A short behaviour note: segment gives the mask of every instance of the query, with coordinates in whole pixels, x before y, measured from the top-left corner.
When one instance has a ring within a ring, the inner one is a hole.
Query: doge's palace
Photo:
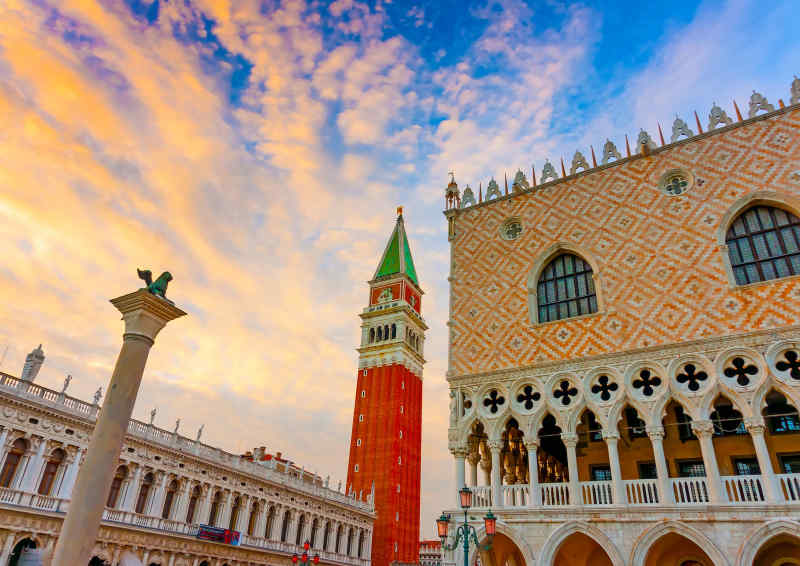
[[[305,541],[309,543],[309,555],[319,555],[319,563],[343,566],[369,566],[374,515],[373,494],[343,492],[328,485],[328,480],[304,470],[278,454],[268,454],[263,447],[239,456],[200,442],[201,429],[194,439],[178,434],[178,422],[173,432],[131,419],[107,502],[90,565],[200,566],[289,565],[294,554],[303,554]],[[29,354],[20,379],[0,372],[0,565],[16,565],[27,548],[51,550],[58,535],[80,465],[100,408],[100,392],[89,402],[66,395],[69,377],[61,393],[32,383],[45,358],[41,346]],[[237,541],[211,541],[206,533],[239,533]]]
[[[618,147],[612,140],[576,153],[570,162],[547,161],[529,177],[519,170],[512,180],[460,189],[453,178],[445,191],[450,250],[449,382],[451,392],[449,443],[457,486],[474,490],[476,528],[481,532],[480,516],[490,509],[499,519],[491,550],[469,557],[470,563],[491,566],[787,566],[800,564],[800,243],[800,80],[794,79],[788,105],[754,92],[744,114],[736,104],[724,109],[714,103],[706,119],[676,117],[671,130],[643,131]],[[462,564],[458,552],[446,560]]]

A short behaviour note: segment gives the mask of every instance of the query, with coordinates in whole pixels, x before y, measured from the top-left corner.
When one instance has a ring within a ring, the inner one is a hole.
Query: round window
[[[684,169],[671,169],[662,176],[659,181],[659,189],[666,194],[670,196],[678,196],[683,194],[692,188],[694,181],[693,175]]]
[[[507,240],[514,240],[519,237],[523,230],[521,222],[519,219],[514,218],[508,220],[504,222],[501,226],[500,232],[502,237]]]

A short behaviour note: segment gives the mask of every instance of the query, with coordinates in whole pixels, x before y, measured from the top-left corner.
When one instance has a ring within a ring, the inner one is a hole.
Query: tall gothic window
[[[270,507],[267,517],[264,536],[267,540],[271,539],[275,517],[276,512],[274,507]]]
[[[118,503],[119,494],[123,482],[127,476],[127,468],[124,466],[119,466],[114,477],[109,493],[106,504],[106,507],[115,508],[119,502]]]
[[[564,253],[552,259],[540,275],[537,287],[538,311],[538,322],[548,322],[582,315],[597,312],[597,301],[591,266],[581,258],[571,253]]]
[[[169,518],[172,508],[173,503],[176,493],[178,489],[178,483],[176,480],[172,480],[168,486],[162,510],[162,518],[167,519]]]
[[[220,505],[221,499],[221,493],[222,492],[218,491],[214,494],[213,498],[210,511],[208,523],[211,526],[216,526],[217,517]]]
[[[53,488],[58,471],[65,459],[66,454],[63,449],[57,448],[59,449],[54,450],[45,466],[37,492],[42,495],[50,495]]]
[[[147,473],[144,478],[141,485],[135,509],[136,514],[140,514],[144,513],[149,493],[155,478],[152,473]]]
[[[300,546],[302,540],[305,523],[305,516],[301,515],[298,522],[296,536],[295,544]]]
[[[729,228],[726,237],[729,256],[737,284],[742,285],[800,274],[800,218],[791,213],[778,208],[767,206],[754,206],[739,215]]]
[[[247,530],[247,535],[253,535],[254,533],[255,526],[260,508],[258,502],[254,502],[251,509],[250,516],[248,521]]]
[[[237,524],[240,511],[241,507],[241,498],[237,495],[234,500],[229,522],[228,528],[231,530],[235,530]]]
[[[18,438],[13,444],[6,457],[4,465],[0,474],[0,487],[10,487],[14,479],[19,464],[27,449],[28,445],[26,439]]]
[[[287,542],[287,537],[290,519],[290,511],[287,510],[284,515],[281,532],[280,542]]]
[[[197,484],[193,489],[190,497],[187,512],[186,519],[186,523],[193,524],[195,512],[197,503],[202,493],[202,488]]]

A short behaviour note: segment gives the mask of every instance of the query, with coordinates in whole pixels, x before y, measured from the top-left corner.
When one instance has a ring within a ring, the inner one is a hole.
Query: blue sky
[[[788,103],[790,81],[799,70],[798,2],[524,2],[520,0],[427,3],[343,0],[334,2],[230,0],[65,2],[7,0],[0,8],[0,182],[0,280],[0,346],[9,345],[1,370],[17,375],[27,352],[42,341],[48,358],[39,380],[58,389],[66,372],[75,376],[69,392],[86,398],[108,379],[120,342],[120,321],[106,300],[137,287],[134,268],[170,269],[175,276],[169,294],[191,315],[172,324],[158,337],[134,415],[143,419],[158,405],[158,423],[170,430],[178,417],[189,437],[205,422],[205,439],[236,452],[263,444],[335,479],[345,476],[343,453],[349,440],[360,311],[367,299],[367,287],[393,223],[395,206],[403,204],[429,325],[424,395],[423,534],[431,535],[434,518],[450,500],[452,464],[446,449],[446,343],[448,248],[441,208],[450,169],[463,189],[535,165],[538,177],[546,157],[556,164],[611,138],[620,148],[643,127],[656,139],[659,121],[668,137],[676,112],[691,124],[696,110],[704,124],[713,101],[733,116],[733,98],[744,112],[752,89]]]

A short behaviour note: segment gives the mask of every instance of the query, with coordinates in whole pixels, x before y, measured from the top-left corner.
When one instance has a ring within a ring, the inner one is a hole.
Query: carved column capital
[[[451,448],[451,453],[457,458],[466,458],[469,452],[465,445],[458,445]]]
[[[537,437],[536,439],[525,439],[524,441],[524,445],[526,449],[530,450],[534,450],[538,449],[539,445],[539,441]]]
[[[747,430],[751,435],[763,435],[766,429],[766,426],[762,418],[755,417],[752,417],[744,419],[744,423]]]
[[[573,432],[569,432],[565,433],[561,433],[561,438],[564,443],[568,448],[573,448],[577,446],[578,440],[578,435]]]
[[[656,425],[654,426],[647,426],[646,431],[648,435],[651,440],[663,440],[665,435],[664,427],[660,425]]]
[[[494,453],[495,452],[499,453],[502,449],[504,444],[502,440],[496,439],[498,440],[488,440],[487,445],[490,451]]]
[[[713,424],[711,420],[696,420],[691,422],[691,426],[694,433],[700,438],[710,437],[714,433],[714,428]]]

